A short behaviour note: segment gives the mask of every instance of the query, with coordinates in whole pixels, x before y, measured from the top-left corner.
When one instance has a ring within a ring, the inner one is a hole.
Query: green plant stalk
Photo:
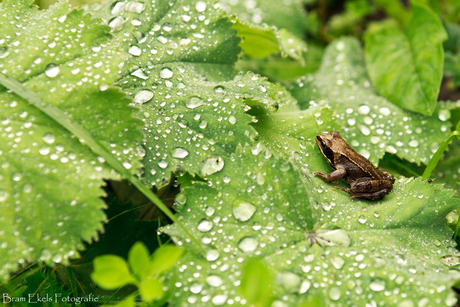
[[[75,278],[72,270],[71,267],[68,266],[66,267],[69,278],[70,283],[73,296],[76,297],[80,296],[79,295],[77,287],[75,282]]]
[[[442,155],[447,148],[448,145],[452,140],[455,136],[459,136],[460,133],[456,130],[455,129],[438,149],[429,162],[422,176],[423,179],[428,180],[431,176],[432,172],[435,168],[439,161]]]
[[[201,244],[179,221],[176,217],[162,201],[149,189],[144,185],[125,168],[120,161],[119,161],[96,140],[91,135],[88,131],[76,123],[72,122],[62,110],[46,102],[46,100],[39,96],[34,91],[30,90],[14,79],[0,73],[0,84],[13,92],[22,98],[26,100],[81,140],[85,144],[96,154],[104,158],[107,163],[123,177],[127,179],[136,187],[164,213],[168,217],[181,228],[184,232],[204,255],[205,251]]]

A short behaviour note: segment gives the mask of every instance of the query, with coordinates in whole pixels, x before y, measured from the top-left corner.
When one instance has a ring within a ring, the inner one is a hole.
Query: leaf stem
[[[106,162],[122,176],[131,182],[135,186],[167,216],[178,225],[203,254],[206,252],[198,240],[181,224],[177,218],[161,200],[148,188],[144,185],[125,168],[120,161],[96,140],[92,136],[88,131],[76,123],[71,121],[64,112],[57,107],[50,104],[36,93],[26,87],[16,80],[0,73],[0,84],[13,92],[37,108],[81,140],[85,144],[96,154],[104,158]]]
[[[460,133],[456,130],[455,129],[438,149],[429,162],[422,176],[423,179],[428,180],[431,176],[432,173],[439,161],[442,155],[447,148],[448,145],[452,140],[455,136],[459,136]]]

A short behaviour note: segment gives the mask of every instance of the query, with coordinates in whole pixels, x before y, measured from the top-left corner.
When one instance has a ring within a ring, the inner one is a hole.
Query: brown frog
[[[330,133],[322,133],[316,136],[316,142],[320,150],[335,171],[327,174],[318,171],[314,171],[314,175],[319,177],[328,182],[336,181],[343,178],[350,183],[350,189],[335,188],[340,189],[352,195],[351,198],[360,197],[374,200],[382,198],[392,190],[395,178],[383,168],[376,167],[367,159],[358,153],[341,137],[339,132],[332,132]]]

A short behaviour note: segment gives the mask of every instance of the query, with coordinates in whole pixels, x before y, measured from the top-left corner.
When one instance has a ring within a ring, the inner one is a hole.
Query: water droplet
[[[331,287],[329,290],[329,298],[334,301],[335,301],[339,300],[341,296],[341,292],[339,288],[337,287]]]
[[[358,109],[358,113],[362,115],[367,115],[370,111],[370,107],[366,105],[361,105]]]
[[[362,224],[366,223],[367,219],[365,216],[361,216],[358,218],[358,222]]]
[[[208,123],[207,122],[206,120],[202,120],[201,122],[200,120],[199,126],[201,129],[205,129],[206,128]]]
[[[408,299],[404,299],[406,300],[400,301],[397,305],[397,307],[414,307],[414,303],[410,300]]]
[[[114,15],[118,15],[122,12],[123,12],[125,4],[124,2],[116,2],[111,5],[111,14]]]
[[[233,206],[233,214],[236,219],[242,222],[248,221],[254,214],[256,212],[257,208],[252,203],[246,202],[241,202]]]
[[[382,115],[387,116],[391,114],[391,110],[390,109],[386,107],[381,107],[383,108],[379,108],[381,109],[379,110]]]
[[[206,219],[202,219],[204,220],[201,220],[197,228],[199,231],[203,232],[207,232],[211,230],[213,226],[213,222]]]
[[[311,286],[311,282],[307,280],[304,280],[301,285],[300,287],[299,294],[301,294],[305,293],[309,290]]]
[[[26,185],[25,183],[22,187],[22,191],[25,193],[27,193],[27,194],[32,192],[32,187],[31,185],[26,183]]]
[[[173,157],[178,159],[182,159],[188,156],[189,154],[189,153],[186,149],[179,147],[178,147],[173,150],[172,155]]]
[[[49,132],[47,132],[47,134],[46,132],[42,138],[43,141],[48,144],[53,144],[55,141],[55,137],[53,133]]]
[[[141,104],[142,104],[149,101],[153,98],[154,94],[152,91],[148,90],[140,90],[139,93],[138,91],[134,97],[134,102]]]
[[[222,86],[216,86],[214,89],[214,90],[216,94],[225,95],[226,93],[225,88]]]
[[[171,69],[167,68],[164,68],[160,70],[160,74],[159,74],[161,78],[166,79],[171,78],[173,75],[173,71]]]
[[[215,275],[211,275],[211,276],[206,277],[206,283],[209,285],[213,287],[218,287],[222,285],[223,283],[223,281],[219,276]]]
[[[207,260],[213,262],[211,261],[216,261],[220,256],[220,255],[219,251],[215,250],[208,250],[206,256],[206,258]]]
[[[158,162],[158,166],[163,169],[167,168],[169,164],[168,163],[168,162],[164,160],[160,160],[162,161]]]
[[[439,111],[438,118],[442,121],[446,121],[450,119],[451,118],[451,114],[450,110],[444,109],[443,109]]]
[[[368,135],[370,134],[370,129],[367,127],[369,126],[361,125],[362,124],[358,125],[359,128],[362,133],[367,136]]]
[[[224,305],[226,303],[227,299],[227,295],[221,294],[217,295],[210,301],[215,305],[217,306]]]
[[[236,121],[236,117],[232,116],[230,116],[229,119],[228,119],[231,124],[235,124],[237,120]]]
[[[195,283],[190,286],[190,290],[191,292],[196,294],[200,293],[203,287],[203,284],[197,283]]]
[[[216,155],[212,155],[209,159],[206,160],[203,166],[201,171],[203,176],[207,176],[213,174],[222,170],[224,166],[224,161],[220,156]]]
[[[18,180],[19,182],[22,178],[22,174],[21,174],[17,172],[13,172],[11,178],[12,180],[17,182]]]
[[[0,202],[4,202],[8,197],[9,193],[4,190],[0,190]]]
[[[412,147],[417,147],[419,144],[420,143],[416,140],[412,140],[409,142],[409,146]]]
[[[142,52],[142,51],[139,47],[134,45],[135,46],[131,46],[128,51],[131,55],[136,56],[140,56]]]
[[[385,289],[385,281],[381,279],[375,279],[369,284],[369,288],[372,290],[377,292],[382,291]]]
[[[192,96],[188,101],[187,99],[186,106],[188,108],[193,109],[207,104],[199,97]]]
[[[255,238],[251,237],[244,237],[243,240],[242,238],[238,244],[238,246],[242,251],[247,252],[251,252],[255,250],[258,246],[258,242]]]
[[[48,64],[45,69],[45,75],[51,78],[53,78],[59,75],[60,71],[60,67],[54,64]]]
[[[283,287],[286,291],[291,292],[295,292],[299,291],[301,280],[301,278],[296,274],[290,272],[287,272],[283,273],[279,273],[276,277],[275,282],[279,285]]]
[[[342,258],[337,256],[338,257],[332,257],[331,260],[332,265],[337,269],[341,269],[343,266],[345,262]]]
[[[143,12],[144,8],[145,8],[143,3],[132,1],[128,1],[130,2],[127,2],[125,7],[126,11],[140,14],[141,13]]]
[[[186,203],[187,199],[186,195],[181,193],[182,194],[177,195],[175,199],[176,202],[180,205],[184,205]]]
[[[207,5],[206,3],[202,1],[198,1],[195,6],[195,10],[199,13],[203,12],[206,9]]]
[[[120,31],[123,27],[124,23],[124,19],[122,17],[118,16],[109,21],[108,25],[112,28],[112,32],[116,32]]]

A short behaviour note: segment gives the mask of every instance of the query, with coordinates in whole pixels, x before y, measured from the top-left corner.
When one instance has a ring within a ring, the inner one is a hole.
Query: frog
[[[346,189],[338,187],[333,187],[344,191],[351,195],[350,199],[359,197],[372,200],[381,199],[392,191],[395,178],[391,174],[381,167],[376,167],[366,158],[354,150],[341,136],[339,132],[334,131],[329,133],[321,133],[316,136],[316,143],[321,152],[334,170],[328,174],[318,171],[314,171],[314,176],[318,176],[328,183],[342,179],[346,181],[350,184],[350,188]]]

